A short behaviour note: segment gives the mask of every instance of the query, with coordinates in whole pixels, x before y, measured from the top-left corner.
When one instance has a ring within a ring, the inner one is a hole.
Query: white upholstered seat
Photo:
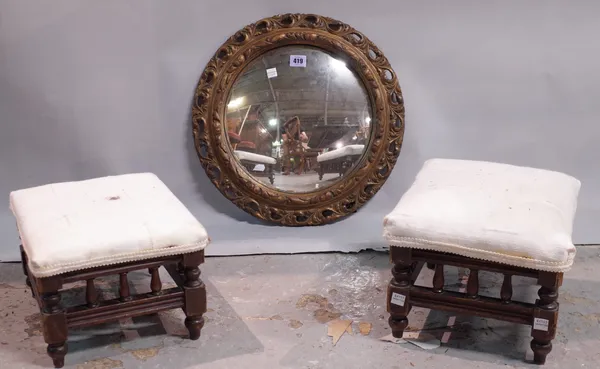
[[[239,160],[246,160],[258,163],[270,165],[275,165],[277,160],[273,158],[268,156],[252,153],[239,150],[235,150],[234,153]]]
[[[326,152],[321,154],[317,156],[317,162],[322,162],[339,159],[345,156],[349,156],[362,155],[364,150],[365,145],[348,145],[338,149]]]
[[[426,162],[412,186],[403,196],[395,208],[384,220],[384,236],[391,246],[433,250],[452,253],[468,257],[546,271],[560,272],[568,270],[572,265],[576,250],[571,237],[579,190],[581,185],[578,180],[565,174],[551,171],[497,163],[446,159],[433,159]]]
[[[106,177],[82,181],[52,184],[15,191],[10,194],[10,206],[16,218],[21,239],[29,260],[29,268],[35,277],[46,277],[76,270],[142,260],[162,256],[183,254],[204,249],[209,242],[206,230],[158,177],[150,173],[140,173]]]

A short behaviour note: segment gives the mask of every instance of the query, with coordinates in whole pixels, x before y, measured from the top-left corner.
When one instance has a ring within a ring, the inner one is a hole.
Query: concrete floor
[[[524,361],[532,356],[528,348],[530,337],[527,327],[478,318],[456,317],[423,309],[414,309],[409,318],[412,329],[422,329],[447,342],[435,349],[425,350],[410,343],[396,344],[378,340],[390,332],[385,311],[385,289],[390,276],[387,253],[365,252],[357,254],[314,254],[208,258],[203,268],[203,278],[208,288],[209,310],[201,339],[197,341],[186,340],[182,311],[174,311],[71,333],[66,368],[208,368],[212,369],[231,368],[390,368],[509,368],[536,367]],[[600,247],[580,247],[574,269],[566,275],[561,295],[560,330],[545,368],[597,368],[600,357],[600,272]],[[0,367],[13,369],[51,367],[41,335],[37,308],[25,287],[19,264],[0,264]],[[353,333],[343,335],[335,347],[327,333],[327,321],[337,317],[353,320]],[[532,301],[537,291],[529,279],[515,279],[515,298]],[[483,294],[497,294],[501,279],[485,272],[480,278]],[[149,291],[149,276],[144,271],[132,275],[132,284],[138,292]],[[448,267],[446,282],[450,288],[461,288],[463,272]],[[100,284],[104,297],[115,296],[117,280],[107,279]],[[84,291],[80,284],[68,297],[69,301],[82,300]],[[360,322],[373,324],[368,335],[359,334]],[[424,281],[431,277],[431,271],[424,269],[419,278]],[[452,328],[447,328],[449,321],[454,323]]]

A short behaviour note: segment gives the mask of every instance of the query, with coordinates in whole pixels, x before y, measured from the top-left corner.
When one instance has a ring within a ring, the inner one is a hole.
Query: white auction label
[[[275,68],[271,68],[266,70],[267,75],[268,79],[277,77],[277,69]]]
[[[291,55],[290,58],[290,67],[306,67],[307,59],[308,58],[304,55]]]
[[[540,318],[534,318],[534,322],[533,327],[534,330],[544,331],[548,331],[549,327],[549,320]]]
[[[391,303],[396,305],[403,306],[404,306],[406,298],[406,296],[404,295],[393,292],[392,295],[391,299]]]

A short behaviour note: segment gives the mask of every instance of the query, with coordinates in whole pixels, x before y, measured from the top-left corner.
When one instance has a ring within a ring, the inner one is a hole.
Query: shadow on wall
[[[200,162],[198,156],[194,143],[194,138],[192,132],[192,117],[191,113],[193,102],[192,100],[189,109],[190,113],[187,122],[187,129],[185,130],[188,164],[194,182],[194,186],[198,194],[203,198],[204,202],[213,208],[217,212],[226,215],[231,218],[241,222],[245,222],[250,224],[273,225],[267,222],[264,222],[245,212],[239,208],[226,198],[214,185],[209,179]]]

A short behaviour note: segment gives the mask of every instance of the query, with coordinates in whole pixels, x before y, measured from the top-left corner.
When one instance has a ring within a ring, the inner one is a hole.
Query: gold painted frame
[[[364,35],[348,25],[331,18],[310,14],[284,14],[262,19],[239,30],[220,47],[205,68],[197,85],[192,108],[193,135],[196,150],[201,163],[211,181],[223,195],[243,210],[260,219],[286,226],[311,226],[329,223],[354,213],[377,193],[391,172],[400,153],[404,132],[404,103],[397,77],[383,53]],[[228,141],[222,120],[225,115],[230,91],[237,77],[248,64],[264,52],[287,45],[305,45],[319,48],[346,63],[361,80],[368,93],[373,113],[370,138],[363,155],[352,171],[330,186],[316,191],[305,193],[285,192],[261,183],[250,175],[235,158]]]

